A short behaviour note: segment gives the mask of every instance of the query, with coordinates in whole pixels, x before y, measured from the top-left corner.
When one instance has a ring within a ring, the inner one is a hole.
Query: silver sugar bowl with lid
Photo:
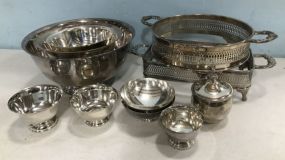
[[[209,80],[204,81],[200,81],[194,82],[191,89],[192,91],[192,101],[194,105],[194,106],[198,107],[203,115],[204,121],[204,122],[209,123],[217,123],[226,118],[232,106],[232,98],[233,90],[232,86],[228,83],[226,82],[222,82],[217,80],[217,76],[213,76],[208,79]]]

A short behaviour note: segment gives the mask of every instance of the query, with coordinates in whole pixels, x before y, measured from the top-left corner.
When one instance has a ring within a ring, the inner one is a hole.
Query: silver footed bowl
[[[78,19],[60,22],[48,25],[32,32],[25,37],[22,42],[22,48],[31,55],[36,64],[45,76],[56,82],[62,86],[65,92],[72,94],[74,90],[83,86],[104,82],[114,78],[124,62],[130,46],[131,41],[134,36],[134,29],[129,25],[121,21],[110,19],[88,18],[86,19]]]
[[[17,93],[10,98],[8,102],[8,106],[11,111],[19,114],[21,118],[26,121],[29,125],[29,129],[34,132],[43,132],[49,130],[55,126],[56,126],[58,120],[56,116],[57,111],[59,102],[62,96],[63,92],[59,87],[52,85],[38,85],[30,88],[26,88]]]
[[[169,144],[174,148],[180,150],[184,150],[189,149],[194,145],[195,141],[198,131],[201,127],[203,122],[201,113],[198,110],[198,109],[190,106],[178,105],[174,106],[171,106],[163,111],[162,112],[160,116],[160,119],[161,125],[164,130],[168,136]]]
[[[166,108],[172,104],[175,98],[175,92],[174,88],[165,81],[152,78],[145,78],[141,79],[132,80],[128,82],[122,87],[120,92],[123,103],[125,107],[130,113],[143,120],[148,122],[154,120],[158,118],[162,110]]]
[[[75,92],[72,96],[70,103],[75,112],[84,120],[86,125],[93,127],[101,126],[106,123],[109,119],[112,113],[115,106],[116,106],[119,99],[119,96],[116,90],[103,84],[94,84],[96,85],[91,85],[83,87],[75,91]]]

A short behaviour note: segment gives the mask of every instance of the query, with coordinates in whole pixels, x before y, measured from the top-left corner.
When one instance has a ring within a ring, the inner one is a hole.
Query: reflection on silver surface
[[[146,121],[150,121],[153,119],[158,118],[159,113],[165,108],[169,106],[174,100],[175,96],[175,92],[173,87],[169,85],[166,81],[150,78],[146,78],[142,79],[138,79],[127,82],[121,89],[121,94],[122,100],[128,110],[132,112],[136,115],[146,120]]]
[[[168,108],[163,111],[162,112],[160,116],[160,121],[162,125],[162,127],[165,131],[169,138],[170,145],[176,149],[181,150],[189,149],[194,144],[196,136],[198,131],[201,127],[203,122],[202,117],[202,116],[199,111],[195,108],[190,106],[176,105],[177,106],[172,106]]]
[[[221,82],[216,79],[211,79],[213,80],[208,80],[205,84],[205,82],[198,81],[194,83],[193,84],[191,90],[192,88],[193,100],[193,104],[200,109],[200,110],[203,115],[204,121],[207,123],[217,123],[225,119],[229,113],[232,107],[232,99],[233,89],[229,83],[225,82]]]
[[[46,131],[52,128],[56,125],[57,121],[57,117],[56,116],[58,104],[62,96],[63,92],[59,87],[51,85],[40,85],[24,89],[11,97],[8,102],[8,106],[10,110],[16,113],[21,114],[19,115],[25,119],[29,124],[30,129],[35,132],[41,132]]]
[[[129,49],[130,43],[134,36],[134,29],[129,25],[121,21],[109,19],[89,18],[87,19],[80,19],[61,22],[49,25],[41,28],[27,35],[22,42],[22,46],[25,51],[31,55],[33,59],[44,75],[61,85],[65,90],[93,84],[97,82],[104,82],[116,76],[117,72],[124,62]],[[60,51],[40,45],[44,41],[50,43],[55,47],[65,49]],[[70,36],[76,36],[76,38],[69,41]],[[109,38],[115,36],[114,42]],[[60,37],[62,40],[56,40]],[[78,42],[74,39],[79,39]]]
[[[119,97],[115,89],[111,87],[109,87],[103,84],[95,84],[97,85],[92,85],[80,88],[74,93],[70,101],[71,106],[72,106],[75,111],[81,118],[85,120],[85,122],[88,126],[95,127],[100,126],[106,123],[109,119],[112,113],[113,109],[118,101]]]
[[[254,31],[251,26],[239,20],[228,17],[216,15],[195,14],[193,15],[179,15],[171,17],[162,18],[158,16],[145,16],[141,18],[142,23],[150,27],[153,32],[153,41],[151,50],[157,58],[167,64],[190,69],[201,70],[207,70],[211,69],[222,70],[237,66],[248,59],[250,52],[250,43],[265,43],[273,40],[277,38],[276,34],[270,31]],[[265,38],[258,38],[254,35],[261,35]]]
[[[44,46],[47,50],[54,51],[63,52],[76,51],[89,50],[89,49],[101,47],[106,46],[112,43],[119,38],[120,35],[116,35],[117,31],[109,27],[103,26],[97,25],[99,26],[93,25],[87,25],[85,26],[84,26],[64,28],[61,30],[50,35],[49,35],[42,37],[42,41],[38,41],[39,45],[44,45],[43,48]]]

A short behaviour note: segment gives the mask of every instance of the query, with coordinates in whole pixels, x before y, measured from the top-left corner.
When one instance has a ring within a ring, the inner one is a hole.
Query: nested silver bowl
[[[58,120],[56,116],[57,111],[59,102],[61,99],[63,92],[59,87],[52,85],[40,85],[32,87],[26,88],[20,91],[11,97],[8,102],[8,106],[11,111],[19,114],[21,118],[26,121],[29,125],[29,129],[34,132],[43,132],[51,129],[57,124]]]
[[[81,25],[75,24],[69,24],[63,25],[59,27],[53,27],[49,32],[38,35],[36,39],[34,40],[35,46],[43,50],[46,50],[48,54],[55,56],[64,57],[78,56],[80,52],[92,51],[93,54],[99,54],[103,52],[114,50],[117,45],[124,37],[124,33],[119,27],[114,25],[112,27],[109,23],[93,24],[85,23],[84,24],[85,20],[81,20]]]
[[[168,136],[169,144],[174,148],[180,150],[184,150],[189,149],[194,145],[197,134],[203,123],[202,115],[201,114],[198,109],[191,106],[177,105],[173,106],[171,106],[163,111],[162,112],[160,116],[160,122],[162,127]]]
[[[75,112],[85,121],[85,124],[91,127],[96,127],[101,126],[107,122],[109,120],[114,108],[119,100],[119,96],[117,92],[114,88],[107,86],[103,84],[94,84],[96,85],[92,85],[86,86],[76,90],[74,94],[72,96],[70,103]]]
[[[141,79],[132,80],[123,85],[120,92],[122,100],[122,102],[127,110],[132,114],[137,117],[145,121],[149,122],[157,119],[159,116],[162,110],[170,106],[173,102],[175,98],[175,92],[174,88],[165,81],[152,78],[143,78]]]
[[[111,19],[91,18],[85,19],[77,19],[60,22],[48,25],[32,32],[25,37],[22,42],[22,48],[31,55],[33,59],[44,75],[61,85],[66,92],[72,94],[75,89],[84,86],[107,81],[115,77],[120,69],[125,60],[130,47],[130,43],[134,36],[134,29],[129,25],[120,21]]]

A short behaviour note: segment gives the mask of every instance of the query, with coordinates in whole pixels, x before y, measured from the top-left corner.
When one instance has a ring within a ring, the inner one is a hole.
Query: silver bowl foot
[[[247,101],[247,94],[249,90],[250,87],[245,87],[247,88],[239,88],[236,90],[242,94],[242,101]]]
[[[181,150],[185,150],[189,149],[194,145],[195,141],[193,140],[183,141],[179,141],[179,140],[169,136],[169,139],[168,139],[170,146],[174,148],[174,149]]]
[[[51,129],[56,126],[56,125],[58,121],[58,119],[55,115],[54,117],[44,122],[36,124],[30,124],[29,127],[31,131],[38,133],[47,131]]]
[[[110,117],[111,116],[109,116],[105,118],[100,120],[94,121],[85,121],[85,124],[91,127],[99,127],[103,125],[109,121]]]

